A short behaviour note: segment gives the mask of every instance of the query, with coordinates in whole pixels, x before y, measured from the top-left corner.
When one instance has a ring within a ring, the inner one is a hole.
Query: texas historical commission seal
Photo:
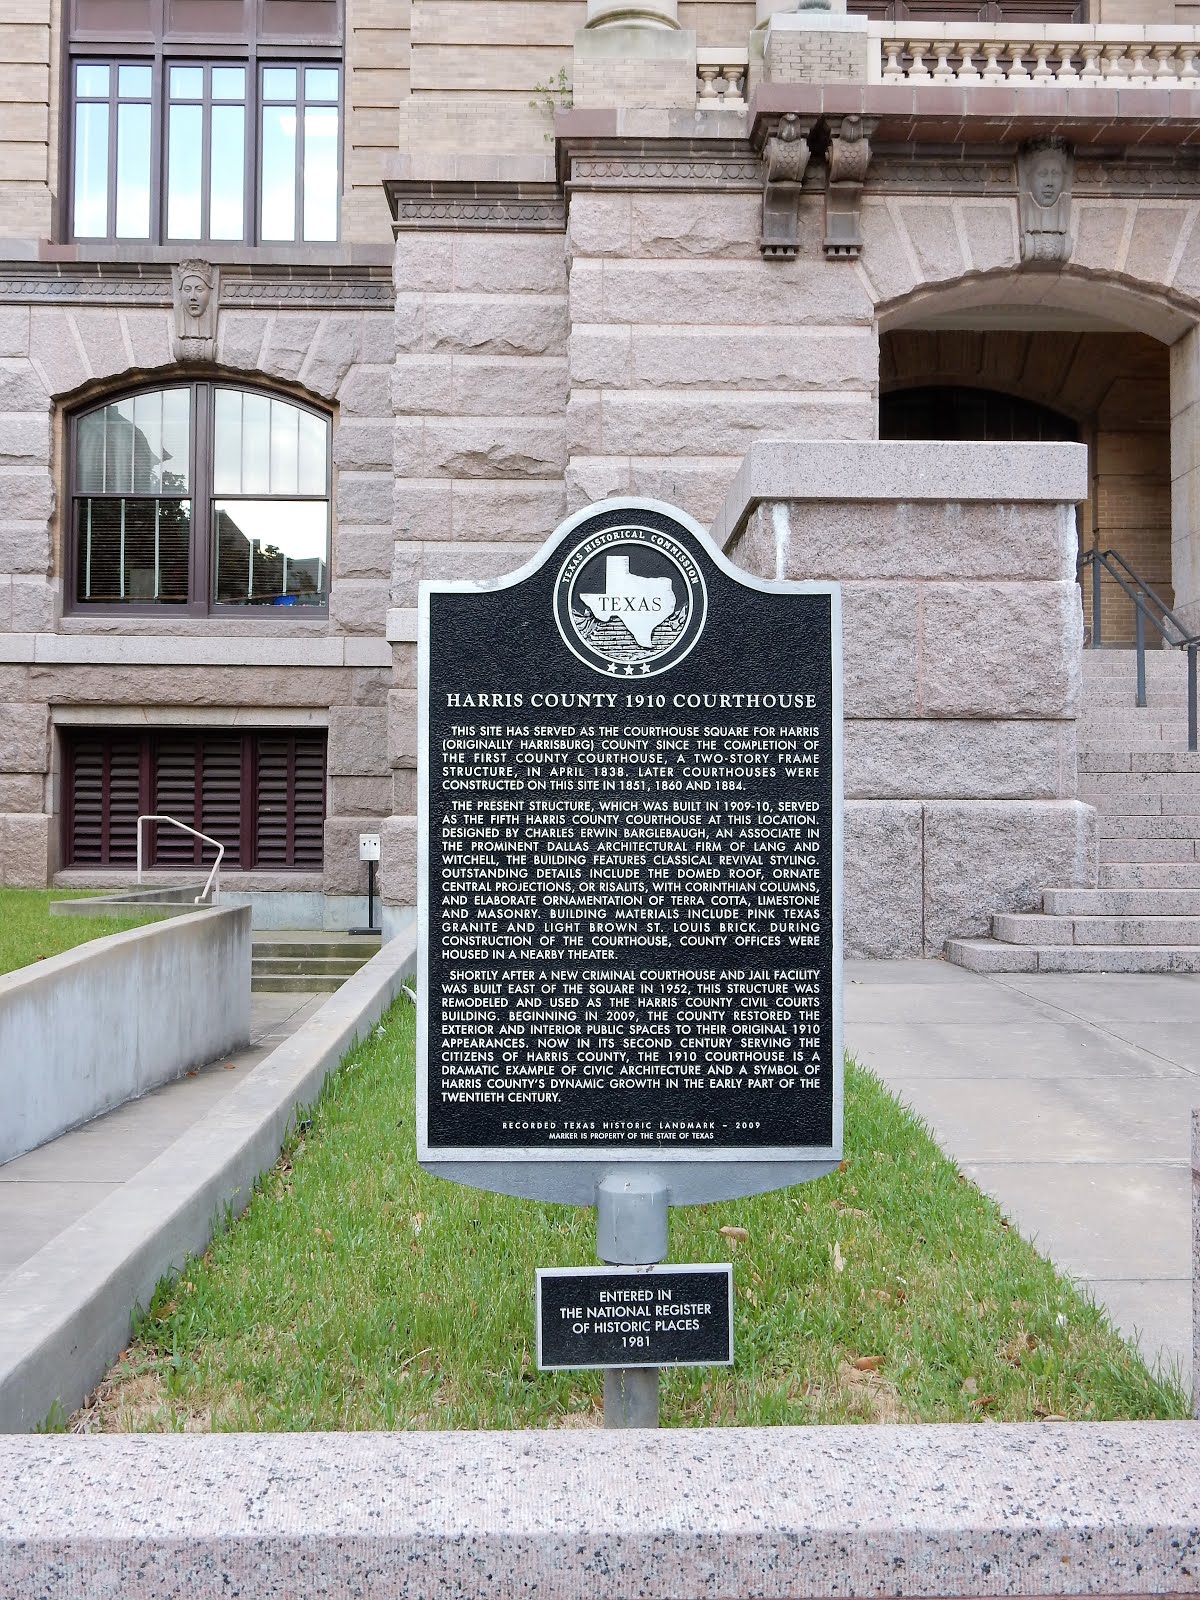
[[[670,534],[656,529],[629,525],[608,528],[585,536],[565,559],[556,581],[554,599],[557,626],[566,645],[578,659],[605,676],[646,677],[670,670],[690,652],[704,628],[708,596],[700,569],[683,544]]]

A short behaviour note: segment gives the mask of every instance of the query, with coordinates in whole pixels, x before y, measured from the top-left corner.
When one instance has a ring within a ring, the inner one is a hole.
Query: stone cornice
[[[509,232],[564,232],[566,223],[565,202],[561,188],[556,183],[524,181],[479,181],[456,179],[429,180],[391,177],[384,179],[384,188],[392,211],[394,231],[427,230]]]
[[[132,263],[31,262],[0,262],[0,303],[15,303],[168,307],[172,304],[171,264],[164,262]],[[222,266],[221,297],[222,309],[284,309],[315,304],[333,309],[389,309],[394,302],[390,270],[376,266],[235,266]]]

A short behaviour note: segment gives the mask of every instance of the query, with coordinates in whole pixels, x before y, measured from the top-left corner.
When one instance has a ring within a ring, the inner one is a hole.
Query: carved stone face
[[[195,320],[203,319],[208,309],[211,297],[211,289],[199,275],[189,274],[182,281],[180,288],[181,299],[188,316]]]
[[[1054,205],[1062,195],[1066,179],[1066,164],[1062,153],[1053,150],[1040,153],[1030,167],[1030,191],[1036,203],[1044,208]]]

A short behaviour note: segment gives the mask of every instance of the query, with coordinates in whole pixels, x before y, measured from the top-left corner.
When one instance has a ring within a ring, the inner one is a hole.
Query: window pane
[[[162,392],[153,392],[136,396],[133,402],[133,433],[132,486],[134,494],[156,494],[161,486]]]
[[[241,67],[218,67],[214,66],[211,73],[212,97],[214,101],[243,101],[245,94],[245,69]]]
[[[308,101],[325,101],[336,102],[338,98],[338,72],[336,68],[306,68],[305,73],[305,96]]]
[[[116,237],[146,239],[150,233],[150,165],[151,109],[150,104],[122,104],[118,106],[117,149]]]
[[[244,161],[245,113],[243,105],[214,105],[211,114],[210,212],[209,238],[216,240],[241,240],[244,232]]]
[[[218,388],[215,398],[214,465],[213,477],[214,491],[218,494],[235,494],[241,492],[241,455],[242,395],[240,391]]]
[[[214,508],[217,559],[216,600],[223,605],[313,605],[325,602],[328,535],[328,502],[279,502],[267,500],[216,501]]]
[[[203,98],[204,71],[202,67],[190,67],[172,66],[170,70],[170,99],[175,100],[199,100]]]
[[[262,90],[264,101],[295,100],[297,87],[295,68],[265,68],[262,75]]]
[[[295,495],[298,491],[298,420],[300,415],[299,408],[274,400],[271,404],[270,445],[270,489],[273,494]]]
[[[102,491],[104,487],[104,470],[106,425],[105,410],[99,409],[79,418],[76,436],[76,488],[79,493],[88,494]]]
[[[172,238],[197,239],[201,233],[202,106],[171,105],[169,117],[169,157],[167,195],[167,237]]]
[[[105,408],[106,428],[104,487],[108,493],[124,494],[130,492],[132,487],[133,433],[132,400],[112,404]]]
[[[76,97],[97,97],[107,99],[109,92],[109,65],[101,63],[79,63],[76,68]]]
[[[270,399],[266,396],[247,393],[242,395],[242,492],[249,494],[270,493]]]
[[[262,116],[261,187],[261,235],[264,240],[293,240],[295,236],[296,117],[295,107],[264,106]]]
[[[77,104],[75,114],[75,151],[73,229],[76,237],[104,237],[107,233],[107,213],[109,108],[107,104]]]
[[[191,508],[187,500],[144,499],[140,500],[84,498],[76,502],[76,599],[83,602],[156,601],[173,604],[187,602],[188,550]]]
[[[302,494],[326,495],[328,491],[328,449],[329,427],[328,421],[305,410],[298,412],[299,430],[299,459],[298,492]]]
[[[118,69],[118,93],[121,98],[143,99],[150,100],[152,85],[152,67],[146,66],[121,65]]]
[[[186,389],[175,389],[162,392],[163,412],[162,452],[162,486],[165,493],[186,493],[190,486],[190,391]]]
[[[305,110],[304,133],[304,239],[312,241],[331,241],[337,238],[338,212],[338,111],[333,108],[309,108]]]

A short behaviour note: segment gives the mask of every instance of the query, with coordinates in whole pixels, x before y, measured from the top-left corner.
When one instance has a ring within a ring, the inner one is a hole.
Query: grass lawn
[[[86,897],[87,891],[0,889],[0,975],[105,935],[121,932],[157,919],[143,916],[124,918],[109,917],[97,918],[51,916],[47,907],[52,900]]]
[[[413,1158],[413,1009],[402,999],[369,1041],[353,1050],[286,1154],[263,1180],[245,1216],[175,1281],[160,1285],[134,1343],[72,1425],[77,1431],[593,1427],[600,1422],[601,1374],[538,1374],[533,1365],[533,1269],[594,1263],[594,1212],[485,1195],[423,1174]],[[1154,1378],[1103,1317],[1020,1238],[870,1074],[853,1066],[847,1071],[846,1162],[831,1178],[762,1197],[679,1211],[672,1216],[672,1260],[734,1263],[736,1367],[666,1371],[662,1410],[665,1425],[1187,1417],[1190,1407],[1181,1388]]]

